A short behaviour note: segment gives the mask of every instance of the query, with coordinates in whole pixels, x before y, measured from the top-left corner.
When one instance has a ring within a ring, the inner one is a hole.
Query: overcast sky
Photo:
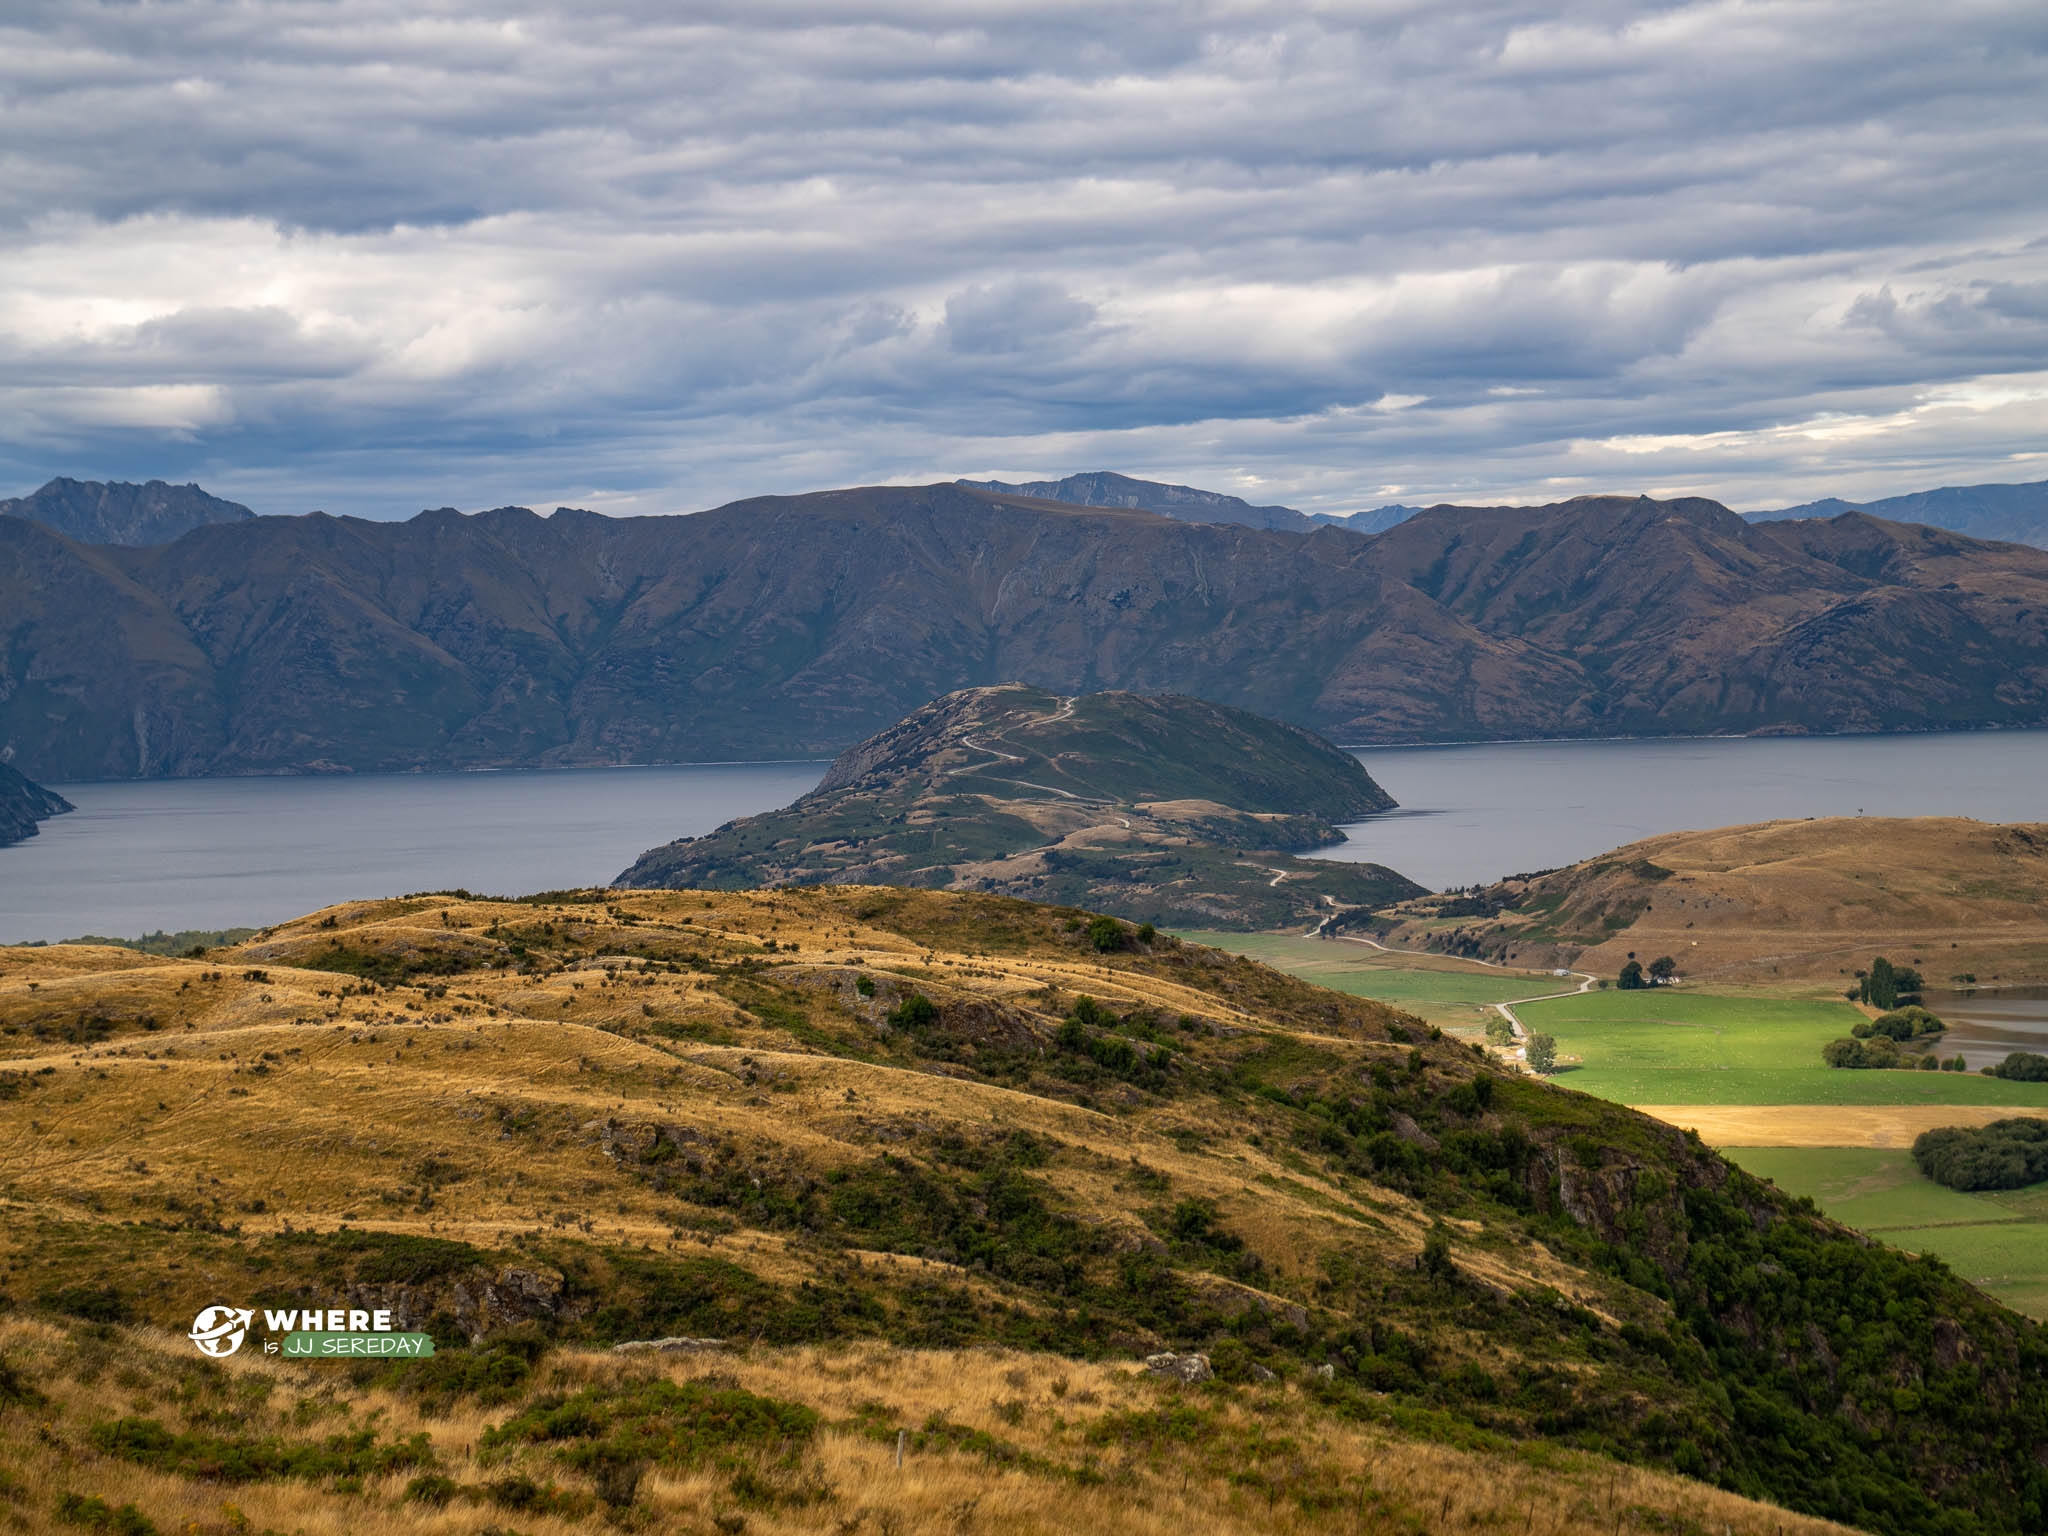
[[[1759,0],[1749,3],[1042,3],[589,2],[554,10],[460,0],[10,0],[0,21],[0,496],[50,477],[193,479],[264,511],[404,516],[431,504],[688,511],[745,495],[859,483],[1117,469],[1325,511],[1403,501],[1547,501],[1589,490],[1711,494],[1742,508],[2048,475],[2048,7],[2037,0]]]

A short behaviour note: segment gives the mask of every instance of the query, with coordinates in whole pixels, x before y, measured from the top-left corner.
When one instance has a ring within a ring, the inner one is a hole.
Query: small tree
[[[886,1022],[893,1027],[908,1029],[914,1031],[927,1029],[938,1020],[938,1010],[928,997],[919,992],[913,992],[886,1016]]]
[[[1096,916],[1087,925],[1087,935],[1089,942],[1096,951],[1105,953],[1123,949],[1126,944],[1126,936],[1122,925],[1114,918],[1107,916]]]
[[[1653,960],[1649,967],[1649,976],[1653,985],[1668,985],[1676,978],[1678,971],[1677,961],[1674,957],[1667,955]]]
[[[1491,1044],[1504,1047],[1512,1042],[1513,1034],[1511,1026],[1504,1018],[1496,1015],[1489,1018],[1485,1026],[1486,1037]]]
[[[1638,961],[1631,959],[1623,965],[1617,979],[1617,987],[1621,990],[1643,990],[1648,984],[1645,979],[1643,967]]]
[[[1554,1037],[1546,1033],[1531,1034],[1527,1042],[1525,1056],[1532,1070],[1540,1074],[1550,1074],[1556,1069],[1556,1043]]]

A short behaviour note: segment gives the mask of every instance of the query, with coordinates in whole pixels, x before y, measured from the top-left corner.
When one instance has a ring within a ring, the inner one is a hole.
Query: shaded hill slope
[[[58,477],[25,497],[0,500],[0,515],[32,520],[80,543],[152,547],[167,543],[200,526],[249,520],[255,516],[247,507],[211,495],[195,484],[177,486],[154,480],[142,484],[80,481]]]
[[[219,773],[363,771],[831,755],[952,689],[1019,679],[1064,695],[1115,689],[1187,693],[1274,716],[1347,742],[1751,731],[1869,731],[2048,722],[2048,553],[1866,519],[1750,525],[1714,503],[1595,497],[1539,509],[1435,507],[1370,540],[1329,527],[1302,535],[1009,498],[949,485],[766,498],[687,517],[608,519],[581,512],[429,513],[399,525],[311,515],[201,528],[157,550],[81,547],[23,519],[0,519],[0,738],[27,772],[50,779]]]
[[[1138,1531],[1143,1508],[1186,1529],[1398,1530],[1506,1524],[1576,1531],[1679,1524],[1673,1485],[1615,1503],[1610,1455],[1893,1533],[2019,1531],[2047,1514],[2048,1340],[1932,1263],[1872,1245],[1737,1170],[1669,1125],[1501,1070],[1397,1011],[1166,938],[1097,951],[1082,914],[988,897],[854,888],[749,894],[576,892],[503,903],[450,894],[336,907],[199,960],[70,947],[0,950],[0,1234],[9,1290],[30,1310],[7,1325],[6,1413],[33,1414],[45,1433],[0,1436],[31,1488],[187,1504],[233,1463],[263,1510],[320,1509],[330,1486],[350,1489],[353,1529],[424,1500],[476,1522],[502,1479],[520,1522],[591,1515],[605,1495],[684,1528],[739,1505],[767,1529],[877,1519],[952,1457],[1008,1500],[1105,1485],[1117,1498],[1068,1515]],[[143,1348],[78,1356],[93,1336],[63,1314],[176,1331],[222,1295],[248,1306],[386,1305],[442,1343],[432,1369],[369,1365],[294,1419],[312,1369],[259,1361],[245,1378],[185,1356],[174,1377]],[[828,1410],[822,1425],[729,1398],[715,1417],[648,1384],[708,1373]],[[719,1356],[592,1360],[567,1350],[682,1334],[756,1345],[728,1367]],[[1224,1381],[1178,1390],[1134,1378],[1138,1358],[1160,1348],[1206,1350]],[[757,1461],[717,1440],[636,1439],[642,1417],[702,1436],[764,1414],[775,1436]],[[868,1484],[858,1442],[887,1455],[904,1429],[911,1475]],[[403,1444],[416,1424],[425,1439],[357,1469],[289,1457]],[[1463,1486],[1411,1494],[1429,1446]],[[1772,1513],[1724,1503],[1714,1521],[1770,1532]],[[602,1483],[606,1460],[640,1457],[644,1482]],[[1067,1403],[1050,1381],[1065,1358],[1088,1395]],[[1530,1504],[1488,1505],[1491,1466]],[[529,1404],[556,1417],[503,1432]]]
[[[814,791],[787,807],[651,850],[618,878],[620,886],[730,889],[785,884],[897,884],[988,891],[1081,905],[1144,921],[1256,929],[1317,922],[1336,908],[1374,908],[1422,891],[1412,882],[1380,866],[1291,859],[1287,853],[1340,841],[1338,826],[1395,804],[1352,756],[1297,728],[1193,698],[1112,693],[1063,698],[1022,685],[950,693],[840,756]]]
[[[1402,910],[1396,941],[1534,965],[1565,961],[1612,976],[1631,952],[1644,961],[1669,953],[1695,979],[1848,978],[1878,954],[1920,967],[1935,985],[1966,971],[1986,982],[2048,979],[2048,825],[1987,823],[1958,818],[1856,818],[1771,822],[1650,838],[1569,867],[1469,894],[1421,898]]]
[[[75,809],[68,801],[28,779],[6,763],[0,761],[0,848],[35,835],[40,821]]]

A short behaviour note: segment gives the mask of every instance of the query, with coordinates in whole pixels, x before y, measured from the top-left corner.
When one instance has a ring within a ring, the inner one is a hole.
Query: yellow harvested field
[[[1707,1144],[1717,1147],[1842,1147],[1907,1148],[1923,1131],[1946,1126],[1973,1126],[2040,1112],[2012,1106],[1915,1105],[1911,1106],[1772,1105],[1752,1106],[1681,1105],[1638,1105],[1640,1111],[1680,1127],[1695,1130]]]

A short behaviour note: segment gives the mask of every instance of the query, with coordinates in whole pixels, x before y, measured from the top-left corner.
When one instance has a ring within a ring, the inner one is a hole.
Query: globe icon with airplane
[[[253,1309],[238,1309],[222,1305],[214,1305],[203,1309],[195,1319],[188,1336],[197,1348],[207,1355],[217,1358],[231,1356],[241,1347],[253,1315]]]

